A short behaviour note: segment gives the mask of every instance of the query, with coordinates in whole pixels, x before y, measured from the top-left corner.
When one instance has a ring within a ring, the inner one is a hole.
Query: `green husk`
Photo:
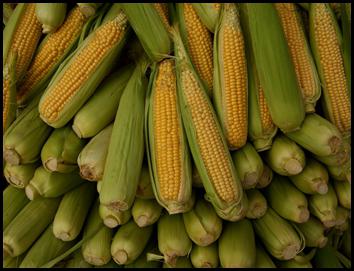
[[[340,262],[336,255],[336,252],[334,248],[328,243],[325,247],[318,249],[317,250],[315,255],[313,259],[313,263],[316,268],[343,268],[343,266]]]
[[[3,67],[3,123],[3,135],[5,132],[14,121],[16,118],[17,105],[16,100],[16,96],[17,90],[16,86],[17,82],[16,73],[16,68],[18,53],[10,53],[7,61]],[[7,93],[5,93],[4,84],[7,80],[9,85]]]
[[[244,189],[250,189],[255,187],[259,179],[262,175],[264,169],[263,166],[263,162],[260,156],[255,149],[250,143],[246,143],[242,148],[236,151],[232,154],[233,161],[235,165],[236,170],[241,180],[242,185]]]
[[[338,199],[339,204],[344,207],[348,209],[351,209],[351,185],[349,182],[345,181],[333,181],[333,185]]]
[[[95,194],[95,186],[90,183],[86,182],[68,192],[64,195],[54,219],[53,224],[53,232],[56,238],[60,239],[64,241],[70,241],[75,239],[80,233],[84,223],[86,217],[94,200]]]
[[[272,170],[281,175],[285,176],[289,176],[296,175],[302,172],[305,166],[305,153],[295,142],[288,138],[282,135],[278,135],[278,136],[274,138],[272,146],[269,150],[265,152],[265,160],[272,169]]]
[[[325,230],[326,230],[323,224],[316,218],[312,216],[310,216],[309,220],[303,223],[298,223],[296,224],[297,226],[304,236],[305,240],[306,247],[316,247],[320,248],[324,247],[327,243],[328,239],[326,235],[325,234]]]
[[[113,122],[117,111],[122,93],[133,71],[133,65],[129,65],[111,74],[106,78],[103,81],[98,87],[94,94],[80,109],[76,114],[74,118],[72,128],[79,138],[84,138],[95,137],[101,130],[112,122]]]
[[[193,268],[192,264],[189,258],[187,257],[178,257],[174,266],[169,265],[168,263],[164,262],[162,268]]]
[[[158,204],[157,200],[151,199],[144,199],[136,198],[133,205],[132,210],[132,215],[135,222],[139,227],[145,227],[154,224],[159,218],[161,214],[162,210],[162,206]]]
[[[200,19],[210,32],[214,32],[216,28],[218,19],[219,19],[220,10],[220,6],[218,9],[215,5],[218,3],[192,3],[193,7],[198,15]],[[218,4],[221,5],[223,4]]]
[[[344,140],[339,148],[339,151],[335,154],[324,156],[314,156],[317,160],[328,166],[341,166],[345,164],[346,163],[350,162],[351,154],[351,146],[348,140]]]
[[[351,3],[341,3],[341,26],[343,37],[343,55],[344,67],[347,79],[349,97],[351,98]]]
[[[82,13],[87,17],[93,16],[96,12],[103,4],[104,3],[77,3]]]
[[[12,3],[3,3],[3,25],[7,26],[6,25],[9,19],[14,11],[15,7],[16,4]]]
[[[247,219],[256,219],[262,217],[265,213],[268,207],[267,201],[263,194],[257,189],[251,189],[246,191],[247,196],[248,200],[248,209],[246,215]]]
[[[198,268],[217,268],[219,264],[218,247],[217,241],[207,246],[201,247],[203,246],[193,245],[193,247],[190,256],[191,264],[192,262],[193,267]]]
[[[269,255],[259,243],[256,243],[256,256],[254,268],[276,268],[276,266]]]
[[[322,194],[326,194],[328,190],[327,184],[328,182],[328,173],[326,167],[320,163],[313,159],[307,156],[306,162],[306,166],[300,174],[293,176],[289,176],[289,178],[292,182],[298,189],[304,193],[309,194],[315,194],[317,193]]]
[[[32,164],[16,165],[6,164],[4,170],[4,175],[8,183],[13,186],[19,188],[25,188],[25,186],[29,183],[33,176],[37,167],[38,167],[38,163],[34,163]]]
[[[147,164],[144,163],[142,167],[139,179],[138,187],[136,191],[136,197],[142,199],[155,199],[154,193],[153,190],[151,183],[151,178]]]
[[[349,219],[351,210],[345,208],[341,206],[337,206],[336,213],[336,221],[335,230],[336,228],[339,232],[343,233],[348,230],[349,224]]]
[[[92,268],[93,266],[86,262],[85,259],[84,259],[80,249],[79,249],[72,253],[73,257],[67,261],[66,265],[65,263],[65,268]]]
[[[327,166],[327,168],[328,172],[332,179],[333,179],[336,181],[344,181],[351,182],[351,159],[344,164],[339,166]]]
[[[118,226],[118,225],[122,225],[128,222],[131,217],[131,209],[125,210],[127,211],[119,211],[117,212],[110,209],[108,209],[108,207],[101,204],[100,203],[99,210],[99,214],[105,225],[106,226],[110,228],[114,228]]]
[[[197,169],[194,163],[193,162],[192,169],[192,186],[196,188],[203,188],[203,184]]]
[[[20,265],[24,257],[25,257],[26,253],[22,253],[20,256],[14,257],[5,256],[3,260],[3,268],[19,268]]]
[[[263,164],[263,171],[261,176],[258,180],[257,185],[256,183],[256,188],[259,189],[267,187],[271,182],[273,178],[273,172],[270,167],[269,167],[265,164]]]
[[[86,180],[98,182],[102,180],[104,169],[105,164],[112,132],[113,124],[111,124],[102,130],[87,143],[81,151],[77,159],[77,163],[79,167],[81,177]]]
[[[290,259],[292,260],[284,261],[277,261],[278,267],[283,268],[313,268],[313,266],[310,261],[306,262],[298,262],[294,259]]]
[[[38,20],[42,25],[43,32],[44,34],[51,33],[55,32],[62,24],[64,22],[66,15],[67,3],[37,3],[36,6],[36,15]]]
[[[39,198],[29,202],[16,216],[5,229],[3,233],[3,249],[4,253],[12,257],[18,256],[24,252],[29,248],[52,221],[59,205],[61,198],[55,198],[51,199],[45,198]]]
[[[133,262],[124,266],[126,268],[160,268],[162,265],[162,263],[158,261],[148,261],[147,258],[147,253],[157,253],[158,251],[157,245],[156,238],[155,234],[153,233],[144,250],[137,259]]]
[[[248,219],[244,219],[237,222],[228,222],[225,226],[222,234],[218,242],[219,246],[219,251],[220,263],[221,267],[226,268],[249,268],[255,266],[256,257],[256,253],[255,234],[253,229],[252,224]]]
[[[347,257],[351,258],[351,226],[349,221],[348,229],[344,232],[341,242],[340,247],[340,251],[346,255]]]

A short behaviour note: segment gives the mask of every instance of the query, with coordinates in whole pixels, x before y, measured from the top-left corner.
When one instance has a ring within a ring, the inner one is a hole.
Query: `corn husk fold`
[[[142,167],[142,169],[140,175],[138,186],[136,193],[136,197],[138,198],[145,199],[155,199],[155,198],[151,182],[151,178],[147,164],[144,163]]]
[[[258,180],[257,185],[256,183],[256,188],[259,189],[267,187],[271,182],[273,178],[273,172],[270,167],[265,164],[263,166],[263,170],[262,174]]]

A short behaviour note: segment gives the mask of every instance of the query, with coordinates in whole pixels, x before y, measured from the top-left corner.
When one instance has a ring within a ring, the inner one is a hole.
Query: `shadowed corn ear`
[[[296,224],[304,236],[306,245],[308,247],[317,247],[321,248],[325,246],[327,243],[328,239],[325,235],[325,228],[324,226],[319,220],[312,216],[310,216],[309,220],[304,223],[300,223]]]
[[[156,199],[170,214],[181,213],[189,210],[192,206],[192,191],[191,168],[189,152],[187,142],[183,128],[181,113],[178,105],[175,63],[173,59],[166,59],[156,65],[150,77],[150,94],[147,101],[145,133],[146,141],[148,148],[148,158],[151,175],[152,185]]]
[[[38,162],[36,163],[20,165],[16,165],[6,164],[4,168],[4,175],[8,183],[15,187],[20,188],[25,188],[25,186],[29,183],[33,176],[37,167],[39,166]]]
[[[345,181],[334,181],[333,184],[337,197],[339,204],[344,207],[348,209],[351,209],[351,185],[349,182]]]
[[[276,268],[276,267],[273,261],[266,251],[264,249],[259,243],[256,243],[256,254],[255,267],[258,268]]]
[[[10,53],[8,59],[7,63],[5,63],[3,70],[3,134],[16,118],[17,103],[16,102],[16,73],[15,68],[16,70],[17,53]]]
[[[71,256],[65,264],[65,268],[92,268],[93,266],[91,264],[87,263],[82,254],[81,250],[79,249],[77,250],[71,254]]]
[[[137,259],[133,262],[124,266],[124,268],[158,268],[162,266],[162,263],[158,261],[148,261],[147,258],[147,253],[154,253],[158,252],[156,237],[156,233],[153,233],[144,250]]]
[[[176,261],[175,265],[169,265],[168,263],[164,262],[162,266],[162,268],[191,268],[193,267],[189,257],[185,256],[186,257],[178,257]]]
[[[216,29],[217,23],[222,5],[222,3],[192,3],[192,5],[196,12],[198,16],[203,23],[208,29],[209,31],[214,33],[215,29]]]
[[[44,34],[51,33],[55,32],[56,29],[61,26],[65,19],[66,13],[67,3],[37,3],[36,6],[36,15],[38,20],[42,25],[42,31]]]
[[[245,145],[247,140],[248,124],[248,93],[247,62],[245,52],[245,45],[240,23],[238,11],[234,3],[226,3],[222,6],[220,17],[215,31],[214,40],[214,50],[213,54],[214,66],[214,78],[213,99],[216,111],[228,145],[229,149],[233,150],[238,149]]]
[[[350,183],[351,181],[351,160],[349,159],[345,164],[337,166],[327,166],[327,169],[329,174],[334,180],[339,181],[346,181]]]
[[[314,156],[317,160],[324,164],[328,167],[336,166],[338,167],[343,165],[342,169],[344,169],[344,164],[349,163],[350,163],[351,159],[351,147],[350,143],[348,139],[344,139],[341,144],[338,148],[339,150],[334,153],[327,155],[323,156],[315,155]]]
[[[212,245],[202,247],[194,244],[192,250],[190,254],[190,259],[193,266],[193,267],[198,268],[217,268],[219,264],[218,246],[217,242],[215,242],[211,244]]]
[[[335,229],[342,233],[349,229],[349,220],[351,215],[350,214],[351,210],[343,207],[341,206],[337,206],[336,213],[336,222]]]

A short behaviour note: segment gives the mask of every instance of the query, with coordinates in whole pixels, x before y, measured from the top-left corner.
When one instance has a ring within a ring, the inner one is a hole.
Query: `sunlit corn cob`
[[[304,235],[306,247],[318,247],[320,248],[325,246],[328,240],[328,239],[325,235],[325,228],[323,224],[316,218],[312,216],[310,216],[309,220],[304,223],[300,223],[296,224],[296,225],[302,233]]]
[[[277,261],[277,264],[278,268],[292,268],[296,269],[301,268],[313,268],[313,266],[311,262],[310,261],[300,262],[296,261],[296,259],[290,259],[292,260],[282,261]]]
[[[46,142],[43,146],[41,152],[41,157],[42,163],[46,170],[54,172],[67,173],[72,171],[78,168],[77,161],[78,156],[82,149],[86,145],[87,141],[78,137],[71,128],[70,126],[66,126],[58,129],[55,129],[49,137]]]
[[[64,242],[61,240],[56,238],[53,233],[53,226],[51,223],[47,228],[36,241],[26,254],[24,258],[19,267],[22,268],[39,268],[39,267],[65,252],[67,250],[74,245],[74,241],[70,242]]]
[[[222,6],[219,20],[215,31],[213,51],[214,69],[213,86],[213,100],[218,117],[229,148],[232,150],[238,149],[245,145],[247,140],[248,124],[248,90],[247,65],[244,40],[240,24],[238,11],[234,3],[226,3]]]
[[[96,12],[103,4],[104,3],[77,3],[78,6],[81,12],[87,17],[93,16]]]
[[[343,37],[343,53],[344,67],[347,79],[348,91],[349,97],[351,100],[351,3],[341,3],[341,25]]]
[[[34,175],[31,179],[29,183],[25,188],[26,195],[31,201],[39,197],[52,198],[58,197],[64,194],[73,189],[85,181],[81,178],[77,170],[70,173],[66,173],[48,172],[45,168],[41,166],[35,170]]]
[[[255,266],[256,253],[255,234],[253,229],[252,224],[248,219],[244,219],[236,222],[227,222],[220,237],[218,241],[218,245],[220,262],[221,267],[226,268],[249,268]]]
[[[158,252],[157,244],[155,234],[153,233],[152,237],[151,237],[146,246],[144,250],[136,260],[129,264],[125,265],[124,264],[124,268],[160,268],[162,265],[162,263],[158,261],[148,261],[147,258],[147,253]]]
[[[164,262],[162,268],[193,268],[193,266],[191,262],[189,257],[185,256],[186,257],[178,257],[175,265],[169,265],[168,263]]]
[[[16,6],[16,4],[12,3],[4,3],[2,4],[3,12],[3,25],[6,25],[9,19],[14,11],[14,10]]]
[[[154,224],[159,218],[161,214],[162,210],[162,206],[158,204],[158,202],[154,199],[144,199],[136,198],[132,207],[132,216],[136,224],[140,227],[145,227]]]
[[[61,198],[55,198],[51,199],[45,198],[40,198],[29,202],[16,216],[4,230],[3,235],[3,253],[12,257],[20,255],[28,249],[52,221],[57,210]]]
[[[256,256],[255,263],[254,267],[259,268],[276,268],[275,264],[274,263],[268,254],[264,249],[259,243],[256,243]]]
[[[4,175],[8,183],[15,187],[20,188],[25,188],[25,186],[29,183],[33,176],[37,167],[38,167],[38,163],[32,163],[34,164],[14,165],[6,164],[4,170]]]
[[[242,185],[244,189],[250,189],[255,187],[259,179],[263,173],[263,162],[260,156],[255,149],[250,143],[246,143],[242,148],[232,153],[233,163],[234,161],[236,171],[241,180]]]
[[[143,164],[140,174],[138,186],[136,192],[136,196],[137,198],[146,199],[155,199],[151,182],[151,178],[147,164]]]
[[[263,166],[263,171],[261,176],[258,180],[257,185],[256,183],[256,188],[259,189],[264,188],[270,184],[272,179],[273,179],[273,172],[270,168],[270,167],[265,164]]]
[[[143,251],[152,234],[153,229],[152,225],[141,228],[132,220],[127,223],[121,226],[115,234],[112,241],[111,248],[111,253],[113,258],[116,263],[121,264],[127,264],[131,263],[138,258]]]
[[[72,128],[79,138],[84,138],[93,137],[97,134],[112,122],[113,122],[117,111],[121,95],[133,71],[133,66],[130,65],[113,73],[103,81],[94,94],[80,110],[76,114],[74,118]]]
[[[281,21],[282,27],[285,35],[296,74],[300,87],[303,99],[304,99],[305,107],[306,112],[314,112],[316,103],[321,94],[321,87],[315,64],[312,56],[309,43],[308,43],[303,24],[298,8],[295,3],[276,3],[275,6]]]
[[[87,143],[81,151],[77,159],[77,163],[79,167],[82,178],[91,181],[101,181],[103,176],[104,168],[109,146],[110,141],[112,132],[113,124],[111,124],[102,130]]]
[[[258,219],[252,220],[255,231],[257,235],[262,241],[267,250],[271,255],[277,259],[282,260],[288,260],[293,258],[302,251],[305,245],[304,241],[304,237],[298,232],[297,232],[289,222],[278,215],[270,206],[264,216]]]
[[[81,250],[77,249],[73,254],[72,252],[72,258],[71,258],[66,262],[65,267],[66,268],[92,268],[92,265],[86,262],[84,258],[83,257]]]
[[[329,183],[328,184],[328,191],[327,193],[323,195],[317,194],[312,195],[308,198],[309,208],[310,211],[312,215],[316,217],[322,222],[325,227],[329,228],[334,226],[336,222],[335,223],[336,217],[336,209],[338,205],[338,201],[335,190],[334,190],[333,186]]]
[[[272,170],[281,175],[285,176],[289,176],[296,175],[302,172],[305,166],[305,154],[303,150],[292,140],[283,135],[278,135],[274,140],[272,146],[269,150],[265,152],[265,160],[271,168]]]
[[[65,19],[66,15],[67,3],[37,3],[36,6],[36,11],[35,11],[37,19],[42,25],[42,31],[44,34],[51,33],[55,32],[57,28],[59,28],[63,23]]]
[[[250,189],[246,191],[246,192],[248,200],[248,207],[246,215],[247,218],[252,219],[256,219],[262,217],[265,213],[268,207],[267,201],[263,194],[257,189]]]
[[[17,100],[17,104],[24,105],[35,95],[44,90],[52,76],[62,62],[75,47],[84,26],[87,20],[78,8],[74,8],[69,13],[61,27],[51,34],[46,36],[41,43],[22,81],[18,87]]]
[[[118,225],[122,225],[128,222],[131,217],[131,209],[129,209],[125,211],[114,211],[105,206],[101,204],[100,203],[99,210],[99,214],[105,225],[110,228],[114,228],[118,226]]]
[[[37,19],[35,13],[35,3],[18,3],[3,32],[4,37],[3,44],[3,63],[7,63],[9,55],[12,53],[17,54],[16,69],[16,81],[20,82],[25,74],[32,59],[33,55],[37,48],[37,45],[41,36],[41,25]]]
[[[351,185],[349,182],[345,181],[333,181],[333,186],[335,190],[339,204],[344,207],[348,209],[351,209]]]
[[[345,208],[341,206],[337,206],[336,213],[336,222],[335,229],[336,229],[343,233],[344,232],[348,230],[349,226],[349,219],[351,210]]]
[[[56,128],[64,127],[93,93],[104,78],[111,70],[114,62],[120,53],[126,41],[129,28],[126,16],[123,12],[119,12],[115,18],[104,23],[88,36],[79,46],[62,69],[53,77],[41,99],[39,105],[39,110],[41,118],[50,125]]]
[[[14,187],[10,185],[8,185],[3,191],[3,230],[4,230],[29,201],[25,194],[23,190]]]
[[[310,40],[312,49],[316,62],[318,71],[320,76],[323,93],[322,98],[322,103],[325,115],[338,129],[345,137],[349,136],[351,131],[351,106],[342,53],[342,36],[338,24],[329,4],[321,3],[314,3],[310,5]]]
[[[87,215],[94,200],[95,194],[95,185],[86,182],[68,192],[64,195],[56,213],[53,223],[53,232],[56,238],[60,239],[64,241],[70,241],[75,239],[80,233]]]
[[[151,3],[138,4],[120,3],[121,7],[123,8],[124,12],[128,18],[129,22],[138,38],[146,53],[152,61],[160,61],[164,58],[171,52],[172,46],[168,30],[166,26],[164,16],[160,16],[159,8],[156,8],[155,4]]]
[[[246,211],[247,199],[243,192],[241,183],[235,170],[225,139],[210,101],[203,85],[195,72],[189,59],[177,30],[174,33],[175,51],[177,62],[177,75],[178,97],[184,126],[191,151],[195,164],[203,183],[206,193],[206,197],[213,205],[218,215],[224,219],[233,221],[238,220],[244,217]]]
[[[330,176],[336,181],[346,181],[351,182],[351,160],[348,160],[345,164],[338,166],[327,166],[327,169]]]
[[[112,236],[113,238],[113,230],[107,227],[103,224],[102,220],[99,215],[99,200],[97,199],[90,211],[90,213],[85,224],[83,234],[83,238],[90,236],[99,228],[98,232],[95,234],[82,245],[81,251],[84,258],[87,262],[95,266],[101,266],[108,263],[111,259],[111,251],[110,251]]]
[[[10,53],[8,58],[8,62],[3,66],[3,119],[3,135],[7,129],[13,122],[16,118],[17,103],[16,102],[16,77],[15,73],[17,57],[17,53]]]
[[[343,266],[337,257],[336,249],[331,246],[329,242],[328,242],[326,246],[317,250],[315,255],[311,262],[313,262],[315,267],[318,268],[343,268]]]
[[[192,3],[192,5],[195,11],[200,19],[210,32],[214,32],[216,29],[219,16],[222,5],[221,3]]]
[[[194,244],[192,248],[192,250],[190,254],[190,259],[192,264],[194,268],[217,268],[219,264],[218,247],[217,241],[211,244],[211,245],[203,247]]]
[[[203,188],[203,184],[197,169],[194,163],[193,162],[192,169],[192,186],[195,187],[199,188]]]
[[[326,167],[314,159],[307,157],[306,161],[306,165],[302,172],[297,175],[292,176],[288,176],[292,182],[298,189],[304,193],[309,194],[313,194],[317,193],[322,194],[326,194],[328,190],[327,184],[329,176]]]
[[[222,221],[220,217],[218,217],[215,211],[210,203],[203,199],[198,199],[195,204],[192,210],[183,214],[183,219],[185,228],[190,239],[196,244],[200,246],[207,246],[216,241],[219,237],[222,231]]]
[[[183,128],[182,120],[177,98],[177,87],[175,67],[175,62],[171,59],[166,59],[156,65],[153,72],[150,76],[150,95],[148,99],[148,107],[146,115],[146,144],[148,147],[148,153],[152,184],[156,200],[171,214],[179,213],[187,211],[192,207],[192,180],[190,159],[187,140]]]
[[[145,59],[141,59],[130,78],[122,95],[114,123],[103,175],[101,191],[99,196],[101,205],[103,205],[115,212],[128,210],[132,206],[138,185],[140,173],[142,167],[144,151],[144,138],[143,134],[144,126],[144,108],[145,94],[147,86],[147,80],[145,76],[146,67],[146,63]],[[126,167],[127,164],[134,164],[134,167]],[[124,128],[124,133],[121,132]]]
[[[204,85],[205,90],[211,97],[213,86],[213,44],[212,35],[200,19],[191,3],[178,3],[176,6],[177,15],[179,24],[178,25],[184,45],[190,57],[191,62]]]
[[[282,27],[280,19],[275,8],[272,4],[268,3],[261,4],[248,3],[244,6],[245,10],[245,23],[249,32],[253,52],[259,78],[269,110],[270,114],[275,125],[285,132],[295,131],[300,128],[305,116],[304,104],[302,99],[300,87],[296,77],[295,68],[292,62],[289,50]],[[275,51],[274,44],[278,44]]]

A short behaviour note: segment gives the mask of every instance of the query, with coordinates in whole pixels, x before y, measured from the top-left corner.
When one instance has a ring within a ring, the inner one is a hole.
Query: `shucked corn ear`
[[[52,79],[42,97],[39,104],[39,110],[41,118],[52,127],[59,128],[67,124],[70,120],[93,93],[106,75],[111,71],[114,62],[120,53],[126,41],[129,28],[126,16],[123,12],[119,12],[113,19],[104,23],[88,36],[79,46],[62,69]]]
[[[42,32],[46,34],[49,33],[55,32],[57,28],[61,26],[65,19],[66,15],[66,13],[67,3],[37,3],[36,6],[36,15],[38,20],[42,25]]]
[[[8,185],[3,191],[3,228],[4,230],[7,226],[16,216],[23,208],[29,201],[25,194],[23,190],[21,189],[16,188],[11,185]]]
[[[214,50],[213,54],[214,66],[214,75],[213,100],[220,123],[230,150],[239,149],[245,145],[247,140],[248,126],[248,90],[247,63],[245,49],[245,45],[240,23],[238,11],[234,3],[226,3],[222,6],[219,20],[215,31],[214,40]]]
[[[211,103],[203,85],[193,68],[182,42],[177,29],[174,32],[175,51],[177,63],[177,76],[178,98],[182,115],[182,119],[193,158],[198,171],[206,191],[206,197],[213,205],[218,215],[224,219],[234,221],[244,217],[247,205],[247,199],[243,192],[241,184],[236,172],[224,137]]]
[[[215,29],[216,29],[217,23],[222,5],[221,3],[192,3],[192,5],[199,18],[208,29],[209,31],[214,33]]]
[[[15,68],[16,70],[17,53],[10,53],[8,58],[8,62],[4,64],[3,71],[3,127],[3,135],[7,129],[13,122],[16,118],[17,103],[16,102],[16,74]]]
[[[337,198],[340,205],[348,209],[351,209],[351,185],[349,182],[345,181],[334,181],[333,184],[334,188],[336,192]]]
[[[311,52],[309,43],[308,43],[300,13],[295,3],[277,3],[274,4],[281,21],[282,26],[289,49],[293,65],[295,66],[295,70],[305,105],[306,112],[314,112],[316,103],[321,94],[321,88],[317,71]]]
[[[138,38],[146,53],[152,61],[160,61],[164,58],[171,52],[172,46],[167,26],[164,22],[164,17],[159,15],[159,8],[152,3],[137,4],[125,3],[120,3],[121,7],[123,8],[124,12],[128,18],[129,22]]]
[[[208,246],[203,247],[194,244],[192,250],[190,254],[190,259],[194,268],[217,268],[219,264],[218,245],[216,241]]]
[[[124,211],[129,209],[133,203],[138,184],[143,161],[144,149],[144,138],[143,134],[144,124],[144,108],[145,94],[147,86],[147,81],[145,74],[147,64],[146,59],[142,58],[140,62],[138,63],[123,92],[114,123],[105,165],[100,194],[100,203],[113,211]],[[127,163],[135,164],[135,167],[126,167]],[[124,133],[121,132],[124,128]]]
[[[187,141],[183,127],[181,114],[177,98],[177,87],[175,65],[174,59],[166,59],[156,65],[154,70],[150,78],[150,94],[147,104],[145,134],[148,151],[149,164],[151,175],[152,185],[156,200],[171,214],[179,213],[187,211],[192,207],[192,186],[191,165]]]
[[[305,111],[300,88],[296,75],[289,50],[281,24],[280,19],[273,4],[269,3],[260,4],[248,3],[245,6],[245,23],[249,32],[251,42],[258,74],[260,82],[264,91],[266,102],[269,108],[270,114],[275,125],[285,132],[295,131],[300,128],[305,116]],[[274,49],[274,44],[277,44],[277,50]]]
[[[246,212],[246,217],[250,219],[256,219],[262,217],[265,213],[268,207],[267,201],[263,194],[257,189],[250,189],[246,191],[246,192],[249,204],[248,205],[247,214]]]
[[[312,216],[310,216],[309,220],[304,223],[298,223],[297,226],[300,230],[304,236],[305,240],[305,243],[307,247],[317,247],[321,248],[325,246],[327,243],[328,239],[325,235],[325,228],[323,224],[316,218]]]
[[[310,37],[311,47],[314,54],[323,89],[323,107],[325,115],[338,129],[345,137],[349,136],[351,131],[351,106],[345,72],[342,51],[342,36],[338,24],[329,4],[321,3],[314,3],[310,5]]]
[[[6,164],[4,170],[4,175],[8,183],[15,187],[20,188],[25,188],[25,186],[29,183],[33,176],[37,167],[38,167],[38,163],[31,163],[33,164],[16,165]]]

